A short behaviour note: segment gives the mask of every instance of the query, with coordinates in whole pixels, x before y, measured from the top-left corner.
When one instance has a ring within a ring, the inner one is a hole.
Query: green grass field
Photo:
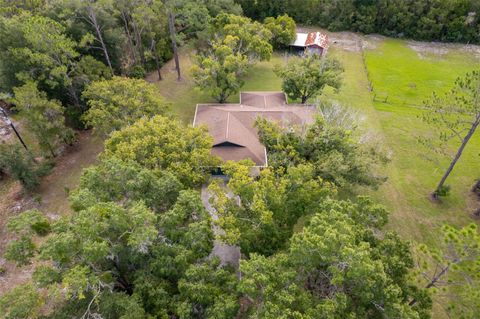
[[[400,40],[383,40],[377,48],[364,52],[369,77],[374,91],[388,94],[388,104],[376,100],[373,104],[387,143],[393,152],[392,162],[389,168],[389,181],[377,194],[393,210],[391,226],[403,234],[417,240],[433,243],[437,240],[435,229],[445,222],[461,225],[471,221],[469,216],[475,206],[480,205],[470,192],[475,179],[480,177],[480,164],[478,151],[480,144],[480,135],[476,135],[467,147],[461,159],[447,182],[452,186],[452,194],[440,203],[433,203],[426,197],[435,188],[450,160],[439,156],[433,156],[431,151],[417,142],[417,136],[433,133],[434,128],[428,126],[418,117],[424,111],[411,105],[421,105],[424,100],[430,97],[433,91],[444,92],[452,86],[456,78],[472,70],[480,61],[472,54],[459,49],[450,48],[445,54],[417,53]],[[458,147],[458,143],[451,145],[452,150]]]
[[[479,204],[469,191],[476,177],[480,177],[480,163],[478,153],[480,138],[476,136],[466,150],[448,182],[452,187],[451,195],[440,203],[430,201],[429,196],[448,164],[448,159],[433,156],[434,162],[429,159],[431,152],[417,143],[417,136],[433,131],[418,118],[422,111],[418,106],[435,91],[442,92],[449,88],[457,77],[467,73],[479,60],[470,53],[452,48],[442,54],[424,53],[419,54],[409,47],[405,41],[400,40],[380,39],[375,48],[365,51],[366,68],[362,58],[362,52],[333,46],[328,53],[342,62],[345,69],[343,85],[339,93],[327,90],[321,99],[334,99],[357,110],[362,118],[361,127],[377,135],[391,152],[391,162],[384,168],[389,180],[377,190],[365,190],[373,197],[388,207],[391,212],[389,228],[396,230],[407,239],[434,244],[437,239],[436,230],[445,222],[457,225],[463,225],[471,221],[470,214]],[[188,71],[191,66],[191,50],[183,50],[181,58],[183,73],[183,80],[177,83],[172,64],[165,66],[164,73],[165,80],[156,83],[162,93],[172,104],[172,111],[188,124],[192,121],[196,103],[214,102],[207,95],[195,89]],[[257,63],[251,70],[245,80],[245,84],[242,90],[253,90],[264,91],[281,89],[281,80],[273,73],[273,66],[287,61],[285,55],[278,53],[268,62]],[[238,96],[231,96],[229,102],[238,102]],[[378,102],[387,96],[387,103]],[[369,92],[372,85],[374,92]],[[372,101],[376,93],[376,101]]]

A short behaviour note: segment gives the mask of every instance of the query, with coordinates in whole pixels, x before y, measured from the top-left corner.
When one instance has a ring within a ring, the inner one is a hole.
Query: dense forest
[[[246,15],[254,19],[262,20],[266,17],[287,13],[299,24],[320,26],[333,31],[358,31],[364,33],[379,33],[387,36],[402,37],[424,40],[475,43],[480,43],[480,2],[476,0],[343,0],[336,1],[324,0],[279,0],[275,1],[263,0],[236,0],[242,7]]]

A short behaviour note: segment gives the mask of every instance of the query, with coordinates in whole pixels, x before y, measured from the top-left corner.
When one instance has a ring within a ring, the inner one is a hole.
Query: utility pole
[[[21,137],[19,133],[15,127],[13,123],[9,118],[5,110],[1,107],[0,108],[0,113],[2,113],[5,119],[5,121],[13,130],[19,140],[25,149],[25,150],[29,151],[25,143]]]

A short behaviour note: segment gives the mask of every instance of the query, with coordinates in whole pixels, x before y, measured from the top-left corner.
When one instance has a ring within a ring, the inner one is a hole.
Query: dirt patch
[[[381,42],[385,40],[387,38],[383,36],[375,34],[370,34],[372,35],[368,35],[364,36],[362,46],[363,49],[368,50],[373,50],[377,48]]]
[[[440,43],[426,42],[409,41],[408,43],[407,41],[407,46],[417,53],[417,55],[421,58],[426,58],[426,54],[441,55],[439,56],[444,55],[450,52],[451,48],[448,47],[448,45]]]
[[[476,45],[466,44],[444,43],[436,42],[426,42],[412,41],[408,41],[407,46],[416,52],[420,58],[426,58],[426,54],[431,54],[441,56],[449,53],[455,50],[457,50],[469,53],[474,54],[476,58],[480,58],[480,46]]]

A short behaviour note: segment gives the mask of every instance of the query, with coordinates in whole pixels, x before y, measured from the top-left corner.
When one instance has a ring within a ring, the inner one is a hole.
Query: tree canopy
[[[379,0],[370,0],[366,1],[350,0],[333,1],[327,0],[311,0],[307,2],[303,0],[275,1],[262,0],[235,0],[241,5],[245,15],[253,19],[262,20],[267,17],[288,14],[299,24],[317,26],[333,31],[343,31],[347,30],[365,33],[378,33],[388,36],[413,38],[418,40],[460,42],[467,43],[480,43],[480,37],[478,33],[480,7],[477,0],[409,0],[401,1]]]
[[[216,259],[206,260],[213,247],[213,233],[210,216],[203,206],[198,191],[185,190],[176,178],[166,171],[146,169],[133,162],[126,163],[116,159],[108,159],[89,169],[83,174],[80,187],[71,196],[73,214],[50,223],[39,211],[27,211],[11,219],[8,226],[17,238],[9,244],[7,257],[21,265],[34,260],[43,261],[36,266],[32,283],[13,290],[1,297],[2,316],[20,318],[37,317],[40,312],[50,318],[61,316],[101,316],[107,318],[116,318],[133,314],[138,318],[174,316],[195,317],[198,312],[213,317],[229,317],[238,310],[235,273],[228,269],[219,268]],[[38,247],[32,237],[36,234],[44,235],[49,232],[48,236]]]
[[[259,60],[269,60],[273,51],[270,41],[272,34],[268,29],[258,22],[254,22],[245,17],[225,13],[221,13],[212,19],[206,31],[207,35],[207,43],[206,47],[201,49],[195,60],[195,64],[191,69],[193,78],[196,84],[200,89],[205,90],[220,103],[224,103],[229,96],[238,92],[244,83],[243,77],[248,70],[249,66]]]
[[[50,153],[54,158],[56,155],[56,149],[59,143],[66,143],[71,144],[74,138],[73,131],[65,126],[64,109],[60,102],[56,100],[49,100],[44,92],[39,91],[35,82],[29,81],[21,87],[14,88],[14,97],[13,101],[15,108],[25,120],[28,128],[35,136],[41,149]]]
[[[133,161],[148,169],[163,169],[173,174],[186,186],[197,185],[206,180],[211,168],[218,164],[218,160],[210,155],[210,150],[213,142],[205,128],[186,127],[176,120],[161,116],[155,116],[151,119],[142,118],[133,124],[119,131],[115,131],[105,143],[105,150],[102,157],[115,157],[124,161]]]
[[[272,34],[267,28],[260,23],[252,20],[246,17],[234,15],[234,14],[221,13],[211,20],[209,27],[210,39],[218,41],[226,40],[228,37],[236,39],[233,48],[233,53],[246,56],[251,63],[259,60],[261,61],[270,59],[273,50],[270,41]],[[226,42],[231,43],[231,40]]]
[[[362,144],[357,141],[359,137],[354,135],[355,127],[348,129],[342,127],[334,123],[330,123],[324,118],[318,117],[314,123],[301,127],[282,128],[276,124],[263,119],[257,119],[256,124],[259,130],[260,139],[269,153],[269,164],[274,168],[281,168],[285,169],[302,164],[313,163],[314,175],[319,177],[340,187],[346,187],[354,185],[362,185],[376,187],[385,181],[385,177],[380,175],[379,169],[388,159],[384,151],[376,144]]]
[[[238,163],[228,162],[221,168],[230,179],[226,186],[234,194],[229,196],[217,181],[208,186],[212,194],[212,205],[218,217],[217,224],[224,232],[218,239],[232,245],[239,245],[244,254],[255,252],[269,255],[284,247],[292,234],[295,225],[299,218],[308,215],[311,209],[322,202],[331,194],[335,192],[334,187],[314,176],[314,168],[310,165],[301,165],[289,168],[285,174],[277,174],[271,169],[262,170],[260,176],[256,179],[250,175],[250,168],[253,164],[248,161]]]
[[[413,267],[413,260],[407,244],[403,242],[396,235],[389,234],[382,240],[372,237],[371,232],[365,227],[376,227],[367,221],[359,224],[349,215],[358,214],[357,208],[347,203],[338,202],[330,206],[320,207],[304,229],[292,237],[289,249],[285,252],[269,257],[254,255],[249,259],[241,262],[242,279],[240,289],[251,301],[251,316],[268,318],[281,317],[322,318],[335,318],[350,317],[373,318],[391,317],[402,318],[422,318],[428,315],[430,300],[426,295],[416,290],[409,282],[408,273]],[[414,307],[409,306],[410,298],[417,298],[422,301]]]
[[[271,31],[272,35],[272,43],[275,48],[285,48],[289,46],[296,38],[296,24],[294,20],[286,14],[280,16],[274,17],[269,17],[265,18],[264,23],[265,27]]]
[[[112,132],[134,123],[139,119],[143,117],[149,118],[155,115],[165,114],[168,106],[154,85],[148,83],[142,79],[133,79],[121,77],[113,77],[113,79],[94,82],[89,85],[81,95],[87,102],[88,110],[82,117],[86,124],[90,126],[103,135],[108,135]]]
[[[303,58],[293,58],[284,66],[277,66],[275,72],[282,80],[282,90],[287,94],[290,99],[299,100],[304,104],[310,99],[320,94],[326,85],[338,90],[341,85],[341,75],[343,68],[338,60],[327,58],[320,58],[314,55]]]
[[[234,94],[238,93],[244,82],[242,78],[246,73],[248,69],[248,61],[247,57],[239,53],[234,53],[234,48],[238,43],[238,39],[233,37],[228,37],[221,43],[214,43],[208,54],[196,57],[197,63],[193,66],[191,70],[193,78],[197,86],[206,91],[220,103],[226,102],[227,98]]]

